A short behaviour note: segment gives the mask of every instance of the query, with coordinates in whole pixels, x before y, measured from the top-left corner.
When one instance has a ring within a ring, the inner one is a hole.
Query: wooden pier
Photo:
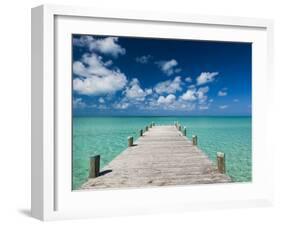
[[[138,140],[134,142],[132,137],[128,137],[128,148],[113,160],[99,172],[97,177],[91,178],[89,177],[88,181],[81,186],[81,189],[116,188],[129,187],[163,186],[172,185],[204,184],[217,183],[226,183],[232,181],[225,173],[224,153],[218,153],[217,160],[218,165],[214,164],[197,146],[197,136],[194,136],[191,142],[186,136],[186,128],[181,131],[181,125],[172,125],[154,126],[154,123],[149,126],[145,127],[145,129],[140,131],[140,136]],[[99,156],[96,159],[92,160],[91,167],[95,167],[95,162],[99,171],[99,163],[96,163]],[[96,172],[97,169],[89,169],[90,172]]]

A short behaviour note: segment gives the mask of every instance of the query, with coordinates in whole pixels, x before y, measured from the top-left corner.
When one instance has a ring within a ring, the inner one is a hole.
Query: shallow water
[[[139,134],[139,130],[153,121],[157,124],[173,124],[176,120],[182,125],[187,127],[187,135],[190,139],[193,134],[198,135],[198,145],[214,162],[215,160],[217,151],[223,151],[226,155],[227,174],[231,177],[233,181],[240,182],[246,182],[251,181],[252,170],[251,131],[251,117],[75,117],[73,120],[73,189],[77,189],[81,184],[87,180],[88,172],[89,157],[97,154],[101,155],[101,167],[105,166],[109,162],[127,148],[127,136],[133,136],[135,140]]]

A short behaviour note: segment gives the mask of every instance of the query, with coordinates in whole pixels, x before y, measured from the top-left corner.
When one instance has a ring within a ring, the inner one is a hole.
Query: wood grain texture
[[[219,173],[214,165],[206,155],[196,146],[192,145],[192,142],[185,137],[174,125],[165,125],[163,126],[155,126],[151,128],[146,132],[135,142],[133,146],[129,147],[102,169],[99,177],[95,178],[89,178],[87,182],[82,185],[81,189],[115,188],[130,187],[162,186],[173,185],[203,184],[216,183],[226,183],[232,181],[227,175]]]

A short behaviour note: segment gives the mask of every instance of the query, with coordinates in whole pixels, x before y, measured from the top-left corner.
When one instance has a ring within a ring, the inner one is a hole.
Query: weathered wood
[[[226,172],[225,163],[225,154],[221,152],[217,152],[217,166],[218,172],[224,174]]]
[[[192,143],[193,145],[197,145],[198,144],[198,140],[197,135],[193,135],[192,138]]]
[[[133,145],[133,138],[134,137],[130,136],[128,138],[128,147],[134,146]]]
[[[185,136],[173,125],[169,126],[155,126],[135,141],[134,145],[129,147],[114,159],[106,166],[102,170],[99,177],[90,179],[82,185],[81,189],[119,188],[134,187],[156,186],[175,185],[201,184],[216,183],[224,183],[232,181],[227,175],[219,173],[214,165],[206,155]]]
[[[100,170],[100,155],[98,155],[90,157],[89,168],[89,178],[94,178],[98,177]]]
[[[142,128],[139,132],[140,136],[143,136],[143,131]]]
[[[145,129],[145,131],[148,131],[148,126],[146,126]]]

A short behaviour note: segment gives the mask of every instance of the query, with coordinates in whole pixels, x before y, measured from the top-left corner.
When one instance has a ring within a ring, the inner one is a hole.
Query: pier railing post
[[[100,155],[98,155],[90,157],[90,161],[89,174],[89,178],[94,178],[98,177],[100,170]]]
[[[192,143],[193,145],[197,145],[198,141],[197,135],[193,135],[192,138]]]
[[[218,172],[224,174],[226,172],[225,165],[225,154],[221,152],[217,152],[217,164]]]
[[[152,128],[152,124],[151,122],[149,127]]]
[[[179,125],[178,128],[179,131],[181,131],[181,125]]]
[[[146,126],[145,129],[145,131],[148,131],[148,126]]]
[[[183,131],[183,135],[186,136],[187,132],[186,131],[186,127],[184,127]]]
[[[142,128],[139,132],[140,136],[143,136],[143,131]]]
[[[134,146],[133,145],[133,138],[134,137],[130,136],[128,138],[128,147]]]

